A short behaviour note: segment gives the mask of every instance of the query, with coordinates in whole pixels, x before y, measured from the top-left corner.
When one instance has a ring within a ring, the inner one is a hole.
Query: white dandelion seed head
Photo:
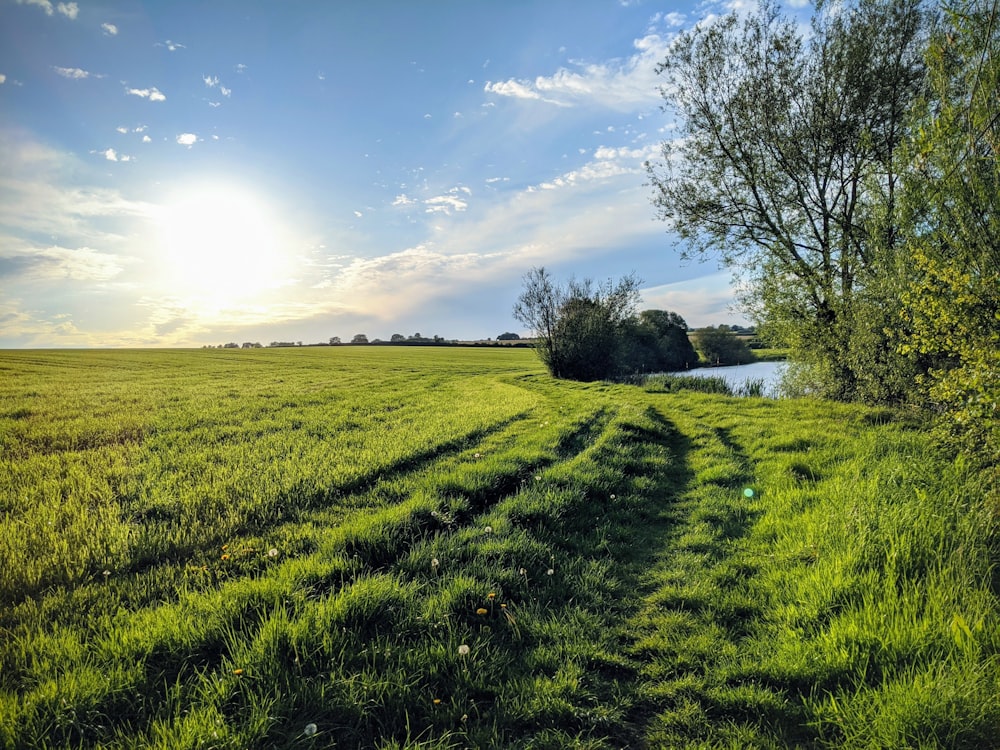
[[[431,566],[434,567],[438,567],[439,563],[439,561],[436,557],[431,560]]]
[[[318,730],[318,726],[314,723],[310,723],[305,726],[303,732],[305,736],[312,736],[316,734]]]
[[[554,574],[554,570],[553,568],[549,568],[546,572],[546,574],[550,576]]]
[[[486,526],[484,530],[485,534],[490,534],[494,531],[493,530],[492,526]]]
[[[268,556],[273,558],[278,556],[278,551],[276,548],[272,548],[268,550]]]
[[[467,656],[470,652],[470,647],[465,644],[461,644],[458,648],[458,654],[461,656]]]

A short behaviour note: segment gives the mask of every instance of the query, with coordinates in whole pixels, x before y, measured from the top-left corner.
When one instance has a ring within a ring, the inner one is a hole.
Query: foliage
[[[664,144],[662,164],[648,166],[659,216],[670,223],[693,256],[720,257],[749,280],[748,302],[772,339],[792,348],[795,356],[825,375],[819,385],[824,394],[843,399],[858,398],[867,362],[862,355],[886,351],[885,347],[852,344],[852,336],[862,327],[869,338],[882,332],[859,314],[858,298],[883,271],[873,248],[873,232],[879,232],[878,242],[892,250],[896,243],[898,173],[895,158],[903,138],[908,108],[921,84],[924,17],[919,0],[860,0],[848,4],[819,3],[810,34],[806,35],[771,2],[762,3],[758,12],[742,17],[734,13],[712,24],[700,25],[678,37],[658,71],[665,77],[664,98],[682,125],[676,141]],[[869,207],[878,202],[883,219],[876,227]]]
[[[369,343],[367,335],[362,333],[354,335],[351,341],[352,344],[365,344]]]
[[[995,519],[983,501],[987,479],[967,465],[943,460],[892,411],[807,401],[768,401],[552,380],[523,349],[305,347],[291,349],[112,352],[0,352],[0,526],[4,601],[0,616],[0,743],[5,747],[848,747],[996,748],[1000,711],[1000,608],[990,586]]]
[[[687,332],[688,327],[683,318],[676,313],[660,310],[644,310],[635,318],[628,321],[622,334],[623,338],[619,370],[626,373],[675,371],[684,370],[697,365],[698,358]]]
[[[914,279],[904,293],[903,324],[907,333],[902,350],[927,357],[932,364],[925,382],[930,400],[946,414],[945,430],[958,445],[993,464],[1000,463],[1000,170],[1000,22],[997,6],[971,0],[954,0],[945,4],[945,21],[932,40],[928,53],[931,92],[918,111],[918,127],[911,146],[911,166],[906,185],[909,226],[908,258]]]
[[[738,365],[753,362],[756,358],[743,339],[738,336],[726,324],[698,329],[694,335],[696,347],[703,360],[712,365]]]
[[[609,280],[597,287],[588,279],[583,281],[571,280],[564,286],[556,285],[546,268],[534,268],[524,278],[524,288],[515,305],[513,312],[515,318],[531,330],[537,337],[536,350],[551,374],[558,378],[589,381],[610,377],[616,373],[623,332],[633,314],[638,298],[638,278],[629,274],[616,284]]]

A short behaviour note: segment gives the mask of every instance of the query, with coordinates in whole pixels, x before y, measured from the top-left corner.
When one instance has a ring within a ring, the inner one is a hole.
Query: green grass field
[[[975,473],[935,454],[919,424],[893,412],[802,400],[775,401],[631,386],[553,381],[527,350],[342,347],[247,350],[0,352],[0,747],[21,748],[645,748],[1000,748],[1000,652],[995,489]]]

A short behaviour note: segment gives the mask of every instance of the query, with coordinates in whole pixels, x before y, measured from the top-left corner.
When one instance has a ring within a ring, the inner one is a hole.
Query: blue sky
[[[362,333],[387,340],[393,332],[475,340],[522,329],[510,315],[525,271],[544,264],[561,280],[573,275],[601,280],[634,272],[643,280],[644,306],[674,310],[692,325],[747,321],[731,308],[730,274],[712,264],[681,263],[665,224],[656,220],[643,165],[673,133],[669,115],[662,111],[655,66],[678,31],[731,9],[737,2],[587,0],[520,2],[64,2],[56,0],[0,0],[0,346],[193,346],[231,341],[320,341]]]

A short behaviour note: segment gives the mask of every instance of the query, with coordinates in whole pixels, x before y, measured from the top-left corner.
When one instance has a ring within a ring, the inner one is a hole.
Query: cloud
[[[52,66],[52,69],[60,76],[70,79],[85,79],[93,75],[89,72],[79,68],[69,68],[56,66]],[[102,76],[94,76],[98,78]]]
[[[238,63],[234,68],[235,72],[239,74],[243,74],[247,70],[248,66],[242,63]]]
[[[145,143],[150,143],[151,139],[149,135],[144,134],[142,138],[142,142]]]
[[[118,156],[116,152],[113,148],[108,148],[106,151],[102,152],[106,159],[110,161],[118,161]]]
[[[6,82],[6,75],[1,73],[0,74],[0,84],[2,84]]]
[[[176,136],[176,143],[189,147],[196,143],[199,139],[197,135],[192,133],[183,133]]]
[[[210,88],[215,86],[219,84],[219,78],[211,76],[203,76],[203,80],[206,86]]]
[[[72,20],[76,19],[79,9],[76,2],[62,3],[61,1],[57,6],[53,6],[51,0],[15,0],[18,4],[35,6],[40,8],[44,11],[46,15],[51,16],[57,11],[61,14]]]
[[[564,107],[585,103],[593,104],[620,111],[632,111],[638,107],[655,107],[660,97],[656,66],[665,56],[670,42],[657,34],[651,33],[633,42],[635,53],[624,59],[616,59],[598,63],[573,62],[573,68],[561,68],[551,75],[536,77],[533,81],[513,79],[502,82],[486,83],[485,92],[507,97],[539,101]]]
[[[2,265],[12,270],[12,274],[22,279],[37,280],[59,280],[68,279],[80,281],[107,281],[119,275],[125,269],[118,258],[113,255],[101,252],[89,247],[69,248],[59,246],[35,247],[19,242],[16,238],[4,237],[0,251],[0,259],[7,262]]]
[[[218,76],[204,75],[202,77],[205,84],[208,88],[213,88],[218,87],[221,94],[225,97],[230,97],[232,92],[231,89],[222,84]],[[218,103],[213,103],[213,106],[218,106]]]
[[[645,308],[670,310],[681,314],[689,326],[698,327],[723,323],[748,324],[748,319],[739,311],[732,286],[731,272],[727,271],[719,271],[685,281],[651,287],[641,290],[642,303]]]
[[[405,193],[397,196],[393,201],[391,205],[394,206],[406,206],[416,204],[418,201],[412,198],[409,198]]]
[[[185,45],[173,41],[168,39],[163,42],[158,42],[154,43],[154,46],[167,48],[168,50],[172,52],[178,49],[186,49]]]
[[[101,28],[106,36],[114,36],[118,34],[118,28],[116,25],[109,23],[102,23]]]
[[[151,102],[164,101],[166,100],[166,96],[156,88],[154,87],[149,89],[126,88],[126,94],[137,96],[143,98],[148,98]]]

